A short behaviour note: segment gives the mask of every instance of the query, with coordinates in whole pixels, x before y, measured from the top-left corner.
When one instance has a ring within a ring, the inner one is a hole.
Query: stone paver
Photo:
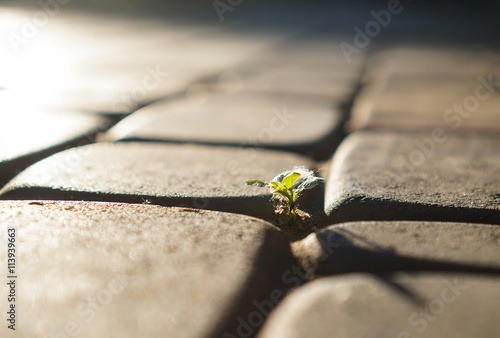
[[[402,128],[406,129],[439,127],[453,130],[474,129],[499,131],[500,127],[497,111],[500,101],[498,93],[498,53],[490,49],[483,50],[452,47],[433,47],[424,45],[419,48],[415,46],[398,46],[383,49],[369,58],[363,80],[363,86],[356,98],[353,106],[350,124],[350,130],[369,128]]]
[[[498,61],[498,54],[491,50],[482,50],[475,48],[459,47],[447,46],[445,43],[443,46],[417,45],[396,46],[385,48],[371,56],[369,60],[365,77],[365,81],[374,81],[395,76],[404,76],[410,79],[424,77],[437,79],[444,78],[466,79],[471,77],[474,78],[480,75],[486,75],[492,72],[496,66]]]
[[[123,120],[108,132],[106,136],[107,140],[142,140],[201,143],[250,147],[263,147],[294,151],[319,156],[323,154],[342,138],[341,114],[338,107],[328,100],[305,96],[240,93],[227,94],[203,92],[188,96],[185,100],[167,101],[150,105],[136,112]]]
[[[313,163],[305,157],[282,152],[207,146],[136,143],[101,143],[72,149],[54,155],[33,165],[16,177],[0,191],[1,199],[52,199],[106,201],[141,203],[149,201],[155,204],[170,206],[183,206],[233,212],[267,218],[273,216],[273,207],[267,189],[245,185],[245,180],[252,179],[270,180],[279,173],[298,165],[312,167]]]
[[[290,41],[284,42],[246,59],[235,67],[228,69],[218,77],[209,81],[210,85],[223,90],[228,89],[235,91],[250,91],[260,93],[272,93],[286,95],[309,95],[322,99],[326,98],[338,103],[347,103],[352,97],[356,88],[363,64],[363,57],[359,57],[354,62],[348,63],[336,45],[341,42],[335,34],[326,34],[319,37],[312,35],[307,38],[296,37]]]
[[[412,337],[441,337],[445,338],[496,337],[500,336],[500,307],[499,303],[500,291],[500,278],[496,276],[488,276],[461,274],[434,274],[382,276],[363,274],[354,274],[341,277],[333,277],[316,280],[298,289],[282,302],[272,314],[258,337],[262,338],[343,337],[349,338],[366,337],[384,338],[389,337],[407,338]]]
[[[16,109],[7,105],[7,109],[0,114],[0,124],[2,128],[0,135],[0,186],[4,184],[16,174],[29,165],[47,156],[71,146],[86,144],[93,141],[97,132],[106,125],[107,121],[100,117],[73,113],[65,113],[55,114]]]
[[[372,272],[414,271],[451,271],[500,272],[500,227],[492,225],[462,223],[416,222],[393,221],[395,222],[359,222],[347,223],[331,226],[300,241],[293,244],[294,255],[302,262],[302,267],[312,275],[327,275],[357,271]]]
[[[403,132],[374,132],[364,131],[353,133],[344,140],[332,160],[325,193],[325,210],[333,222],[372,220],[416,220],[447,221],[500,224],[500,178],[498,174],[500,167],[500,139],[494,135],[462,134],[453,134],[437,129],[417,133]]]
[[[17,243],[17,325],[14,337],[54,336],[103,337],[220,337],[225,331],[236,336],[240,318],[246,318],[256,308],[254,303],[266,299],[271,291],[283,288],[280,275],[292,261],[287,240],[269,223],[245,216],[202,210],[139,205],[104,203],[1,201],[0,206],[1,243],[6,249],[8,228],[15,228]],[[0,289],[3,295],[8,295],[7,284],[2,281]],[[5,324],[0,329],[1,337],[10,336]],[[7,250],[0,250],[0,260],[7,262]],[[260,314],[258,319],[262,322],[265,316]]]
[[[307,71],[299,72],[290,72],[286,70],[280,71],[269,71],[258,75],[241,83],[242,90],[262,92],[271,92],[293,94],[293,95],[302,94],[323,96],[339,102],[348,102],[353,95],[356,88],[357,83],[335,78],[335,69],[328,72],[326,69],[324,74],[315,74]]]
[[[350,124],[350,129],[375,128],[403,128],[407,129],[440,127],[450,130],[466,130],[471,129],[500,131],[500,120],[497,113],[500,102],[500,96],[498,90],[486,76],[481,76],[479,80],[474,78],[461,81],[455,79],[441,80],[419,79],[409,78],[405,80],[390,80],[385,83],[376,83],[365,87],[357,98],[353,108]]]
[[[499,90],[498,4],[484,2],[472,4],[342,4],[266,4],[219,1],[159,4],[148,1],[88,3],[78,0],[69,3],[42,1],[30,9],[2,4],[0,15],[0,107],[12,117],[18,111],[63,111],[69,117],[83,112],[105,118],[95,145],[81,147],[82,143],[92,142],[97,130],[81,128],[74,138],[75,126],[39,116],[34,133],[23,127],[28,118],[15,116],[22,122],[0,119],[0,124],[13,133],[2,145],[13,154],[16,165],[3,172],[10,160],[0,159],[0,244],[9,225],[17,227],[19,243],[18,331],[11,332],[1,325],[0,336],[49,337],[255,337],[269,312],[293,286],[298,288],[268,322],[263,337],[484,337],[499,337],[498,225],[500,221]],[[301,207],[313,215],[309,220],[287,223],[275,216],[266,189],[246,186],[243,181],[253,178],[268,179],[296,164],[330,171],[326,184],[304,196]],[[334,274],[396,272],[395,276],[345,275],[301,285],[314,277]],[[268,223],[239,214],[253,215],[283,225],[281,234]],[[349,136],[328,163],[345,132],[368,129]],[[27,166],[39,160],[3,187],[2,183]],[[301,240],[289,246],[283,232]],[[310,231],[332,224],[329,228],[303,239]],[[0,293],[7,295],[8,284],[0,283]],[[123,121],[107,133],[111,125],[127,115]],[[83,200],[88,202],[56,202],[47,200]],[[78,147],[44,158],[67,147]],[[6,250],[0,250],[0,259],[5,261]]]
[[[279,41],[288,34],[257,35],[249,34],[243,39],[237,34],[216,24],[190,24],[151,17],[143,18],[127,16],[104,16],[90,12],[86,13],[78,12],[54,16],[44,25],[43,38],[31,41],[6,39],[1,45],[4,52],[0,58],[1,87],[18,90],[41,106],[53,109],[71,109],[110,114],[129,113],[150,102],[184,92],[193,83],[206,76],[218,73],[241,62],[245,58]],[[6,12],[9,25],[0,27],[0,34],[10,37],[13,31],[23,31],[26,18],[34,15],[31,10]]]

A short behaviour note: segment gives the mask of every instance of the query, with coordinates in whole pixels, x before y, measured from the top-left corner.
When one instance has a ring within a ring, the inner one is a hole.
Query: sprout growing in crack
[[[269,183],[261,180],[247,180],[245,184],[269,188],[272,195],[271,199],[277,203],[275,213],[280,214],[285,213],[289,215],[292,220],[296,220],[297,216],[304,219],[311,216],[299,209],[297,201],[303,191],[313,188],[325,180],[323,178],[315,176],[313,171],[307,169],[302,167],[296,167],[292,170],[286,171],[277,175]]]

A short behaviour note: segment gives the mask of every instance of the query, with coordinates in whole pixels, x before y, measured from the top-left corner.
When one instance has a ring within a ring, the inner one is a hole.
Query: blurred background
[[[99,128],[103,140],[114,140],[126,137],[135,130],[130,125],[144,123],[141,118],[125,127],[108,132],[116,123],[130,114],[157,102],[175,102],[156,110],[165,115],[174,110],[208,110],[223,107],[235,112],[243,107],[257,111],[279,109],[290,95],[308,97],[300,102],[327,102],[340,111],[342,120],[352,129],[361,128],[366,121],[366,97],[373,101],[373,87],[379,96],[381,82],[388,89],[393,78],[397,89],[402,84],[410,84],[405,94],[397,93],[399,99],[416,106],[425,104],[428,109],[444,109],[448,101],[434,106],[435,87],[440,88],[439,96],[454,102],[463,95],[450,80],[457,77],[473,83],[478,74],[498,73],[498,44],[500,36],[499,2],[495,1],[345,1],[283,1],[239,0],[137,1],[29,0],[23,1],[0,1],[0,96],[2,107],[2,125],[11,127],[2,140],[3,144],[28,142],[48,133],[55,119],[34,117],[43,113],[58,114],[58,130],[73,122],[69,116],[88,114],[106,118]],[[195,134],[206,126],[196,126],[186,117],[191,129],[186,141],[205,142]],[[179,137],[166,131],[145,137],[168,141]],[[213,117],[226,130],[230,130],[235,120]],[[261,126],[242,132],[247,138],[259,131]],[[241,144],[241,139],[232,139],[228,134],[224,143]],[[278,94],[282,97],[266,101],[263,97]],[[421,79],[416,90],[412,86],[417,78]],[[425,108],[422,114],[422,125],[426,117]],[[302,114],[311,109],[301,107]]]

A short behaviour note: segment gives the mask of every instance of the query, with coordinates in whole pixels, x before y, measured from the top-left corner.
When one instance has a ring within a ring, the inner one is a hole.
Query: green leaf
[[[320,177],[315,177],[311,179],[309,179],[301,183],[297,188],[298,191],[300,191],[314,188],[315,187],[319,184],[324,181],[324,179]]]
[[[282,182],[286,189],[291,189],[296,180],[301,176],[301,174],[297,172],[293,172],[284,177]]]
[[[283,184],[279,183],[280,182],[271,181],[270,184],[274,190],[279,191],[285,191],[286,189]]]
[[[292,172],[293,171],[288,170],[284,172],[279,174],[272,179],[272,181],[273,181],[277,182],[282,183],[284,177]]]
[[[265,187],[267,184],[266,182],[259,180],[248,180],[244,182],[248,185],[252,185],[261,187]]]

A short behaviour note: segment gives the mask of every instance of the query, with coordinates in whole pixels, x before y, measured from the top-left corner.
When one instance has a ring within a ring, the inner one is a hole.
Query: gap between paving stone
[[[353,272],[370,272],[379,273],[401,271],[439,271],[478,272],[500,274],[500,227],[495,225],[460,223],[392,221],[394,222],[356,222],[334,225],[312,234],[300,241],[293,243],[292,247],[294,255],[299,259],[302,267],[310,277]]]
[[[98,133],[112,124],[111,120],[100,117],[82,114],[64,113],[52,114],[41,112],[37,113],[16,115],[13,122],[11,117],[5,116],[5,123],[10,132],[5,132],[1,135],[5,138],[0,142],[5,149],[0,152],[0,186],[4,185],[23,169],[36,162],[55,153],[74,147],[94,142]],[[26,123],[29,127],[34,129],[28,135]],[[19,112],[12,112],[9,114],[16,114]],[[37,121],[35,126],[33,121]]]
[[[82,200],[139,203],[151,203],[168,206],[182,206],[239,213],[276,221],[273,205],[269,200],[270,195],[266,189],[244,185],[247,179],[259,179],[270,180],[279,173],[298,165],[314,168],[316,164],[308,158],[284,152],[189,145],[172,145],[152,143],[98,143],[61,152],[39,162],[22,172],[0,191],[0,199]],[[303,206],[307,205],[307,194],[302,199]],[[77,158],[76,164],[67,161],[72,158]]]
[[[330,100],[314,98],[309,96],[302,96],[256,93],[225,93],[204,90],[180,100],[159,102],[147,106],[121,121],[106,134],[105,141],[132,141],[205,144],[209,145],[272,149],[297,152],[319,159],[331,156],[332,145],[338,144],[343,137],[341,112]]]

